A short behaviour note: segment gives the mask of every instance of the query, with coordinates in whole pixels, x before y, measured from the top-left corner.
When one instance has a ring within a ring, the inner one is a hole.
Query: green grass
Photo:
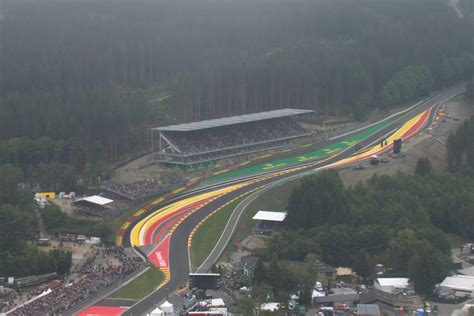
[[[199,267],[204,261],[217,243],[225,227],[227,222],[236,206],[244,197],[231,203],[213,215],[200,226],[193,237],[191,248],[191,261],[195,267]]]
[[[234,248],[235,243],[241,241],[251,233],[257,223],[252,219],[258,210],[285,210],[287,206],[288,200],[294,187],[300,183],[300,180],[295,180],[277,187],[265,193],[250,205],[241,217],[236,229],[229,243],[223,253],[222,258],[227,261]],[[199,227],[194,236],[190,252],[192,264],[196,267],[201,265],[215,246],[222,233],[226,224],[235,208],[246,196],[234,201],[212,216]]]
[[[294,187],[300,184],[302,180],[298,179],[293,181],[288,182],[274,188],[264,193],[260,197],[250,204],[245,212],[242,216],[233,236],[232,236],[231,240],[224,251],[222,256],[223,260],[228,261],[232,252],[234,249],[234,244],[241,241],[251,234],[257,223],[257,222],[252,219],[255,214],[260,210],[277,211],[286,210],[288,204],[288,200]]]
[[[164,273],[156,267],[152,266],[151,265],[150,269],[131,282],[116,291],[108,297],[113,298],[141,299],[153,291],[159,285],[164,281],[165,277]]]

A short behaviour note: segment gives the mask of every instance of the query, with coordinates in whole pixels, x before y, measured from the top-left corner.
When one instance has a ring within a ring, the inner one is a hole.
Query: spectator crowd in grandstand
[[[99,267],[90,265],[83,269],[80,277],[53,290],[52,292],[16,309],[7,315],[41,315],[62,314],[71,309],[81,302],[91,298],[100,289],[110,286],[135,271],[140,267],[141,263],[137,263],[127,256],[123,249],[118,247],[111,247],[103,250],[102,255],[106,255],[113,256],[120,261],[120,265],[113,265],[108,263],[104,266]],[[11,309],[15,306],[11,302],[7,305],[7,309]]]
[[[102,187],[111,191],[127,197],[134,200],[138,200],[155,193],[159,192],[163,188],[156,179],[152,178],[126,184],[122,184],[111,180],[106,181],[102,183]]]
[[[163,132],[163,134],[170,142],[176,146],[183,155],[209,152],[244,145],[251,145],[256,143],[274,141],[298,136],[307,133],[300,125],[290,118],[278,118],[237,125],[233,125],[189,132]]]

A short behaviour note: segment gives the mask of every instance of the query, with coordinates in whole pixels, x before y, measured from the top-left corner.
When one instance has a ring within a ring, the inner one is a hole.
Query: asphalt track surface
[[[354,155],[356,151],[354,145],[322,161],[316,162],[304,163],[287,168],[225,181],[194,189],[166,201],[148,210],[136,219],[134,223],[125,231],[124,246],[130,246],[130,232],[134,225],[149,214],[157,210],[189,197],[213,191],[233,185],[251,181],[253,182],[225,194],[219,196],[192,213],[176,226],[169,239],[169,265],[170,269],[169,282],[140,301],[124,312],[123,315],[141,315],[145,313],[151,308],[177,289],[187,283],[190,266],[188,254],[188,239],[194,228],[199,223],[209,214],[224,204],[245,193],[255,190],[259,192],[265,187],[277,182],[289,181],[296,176],[322,169],[329,166],[341,167],[336,164]],[[414,108],[401,116],[398,120],[382,129],[359,143],[363,148],[370,145],[401,126],[406,122],[429,109],[435,109],[430,112],[426,122],[420,129],[425,128],[435,119],[438,107],[457,95],[461,94],[464,90],[463,86],[458,85],[421,102]],[[199,270],[204,272],[210,265],[218,259],[218,255],[228,243],[222,242],[214,250],[211,254],[212,258],[206,261],[207,266]],[[226,229],[223,234],[230,239],[233,229]],[[323,148],[338,140],[333,138],[332,142],[321,143],[319,148]],[[230,218],[235,221],[235,216]]]

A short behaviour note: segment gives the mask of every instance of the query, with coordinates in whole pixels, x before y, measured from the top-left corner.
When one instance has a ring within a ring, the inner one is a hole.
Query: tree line
[[[39,190],[66,191],[84,191],[83,187],[76,185],[80,177],[85,185],[98,185],[99,180],[106,180],[112,177],[114,173],[112,165],[104,161],[105,158],[98,144],[93,151],[88,150],[82,145],[78,139],[64,139],[54,140],[49,137],[43,136],[35,139],[27,137],[21,137],[11,138],[7,140],[0,140],[0,165],[10,165],[19,168],[22,173],[21,182],[28,183],[30,187]]]
[[[87,236],[93,236],[103,238],[107,235],[109,228],[106,223],[87,220],[77,219],[70,216],[64,212],[56,205],[49,205],[40,211],[46,228],[48,232],[55,235],[64,234],[83,234]]]
[[[0,271],[1,277],[20,277],[55,272],[62,274],[68,273],[71,266],[72,260],[71,253],[66,251],[59,250],[55,250],[48,252],[40,251],[32,242],[36,239],[39,234],[38,225],[38,218],[33,201],[33,193],[28,189],[22,189],[18,185],[22,179],[22,173],[20,169],[9,165],[4,165],[0,167]]]
[[[460,128],[458,128],[455,132],[450,134],[447,140],[448,154],[448,162],[449,168],[453,171],[461,171],[466,172],[469,174],[473,174],[474,164],[474,142],[473,138],[474,134],[474,117],[469,118],[471,119],[465,121]],[[471,82],[466,85],[466,91],[465,95],[468,102],[474,103],[474,82]]]
[[[354,115],[361,120],[372,108],[389,106],[428,94],[433,89],[438,89],[470,77],[473,70],[472,21],[458,18],[443,1],[423,0],[356,1],[326,0],[293,2],[284,0],[197,1],[115,1],[112,7],[108,1],[2,0],[0,25],[0,140],[26,136],[35,140],[44,135],[56,141],[75,139],[82,151],[78,159],[95,162],[97,154],[104,159],[118,159],[126,153],[135,152],[150,145],[148,127],[176,121],[186,121],[290,107],[313,109],[319,114]],[[157,91],[168,94],[169,98],[161,102],[148,102]]]

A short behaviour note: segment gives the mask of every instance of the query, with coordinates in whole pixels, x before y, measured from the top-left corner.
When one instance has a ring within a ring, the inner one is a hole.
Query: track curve
[[[254,190],[259,191],[264,189],[273,183],[289,181],[296,176],[311,173],[330,168],[340,168],[351,164],[369,159],[372,155],[382,153],[391,149],[394,139],[401,138],[406,139],[413,136],[431,123],[435,118],[438,107],[455,96],[464,92],[464,87],[456,86],[421,102],[404,114],[396,121],[360,142],[361,147],[367,146],[390,133],[386,140],[388,144],[384,147],[372,146],[367,150],[356,155],[355,144],[323,160],[304,163],[282,169],[220,182],[190,190],[157,205],[150,204],[124,228],[121,241],[126,246],[142,247],[151,262],[163,270],[166,275],[166,282],[162,286],[126,311],[123,315],[136,315],[141,314],[181,286],[187,282],[191,267],[189,262],[188,247],[189,237],[196,225],[221,206],[241,195]],[[218,252],[225,246],[225,242],[214,249]],[[330,145],[331,141],[320,145],[322,146]],[[214,258],[206,261],[212,265]],[[232,234],[232,230],[224,233]]]

